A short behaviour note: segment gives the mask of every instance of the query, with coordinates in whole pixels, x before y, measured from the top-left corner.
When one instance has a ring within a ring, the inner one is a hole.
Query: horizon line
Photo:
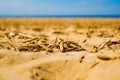
[[[20,15],[16,14],[17,15],[0,15],[0,18],[4,17],[2,18],[7,17],[33,17],[38,18],[36,17],[40,18],[38,17],[43,18],[41,17],[45,18],[49,17],[47,18],[51,17],[49,18],[54,17],[58,17],[58,18],[62,17],[60,18],[69,17],[75,18],[74,17],[76,18],[79,17],[77,18],[82,17],[104,17],[108,18],[106,17],[110,18],[108,17],[113,18],[111,17],[115,18],[113,17],[118,18],[116,17],[120,18],[120,14],[84,14],[86,15],[80,14],[67,14],[69,15],[65,14],[50,14],[48,15],[44,14],[46,15],[40,14],[36,14],[38,15],[32,14],[28,14],[30,15],[24,14]]]

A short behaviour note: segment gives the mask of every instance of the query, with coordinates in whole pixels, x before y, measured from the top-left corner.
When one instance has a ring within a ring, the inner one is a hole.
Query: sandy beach
[[[120,64],[120,18],[0,18],[0,80],[119,80],[120,78],[120,68],[119,70]]]

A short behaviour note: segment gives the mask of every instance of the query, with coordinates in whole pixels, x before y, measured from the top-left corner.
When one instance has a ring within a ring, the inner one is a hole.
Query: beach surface
[[[120,64],[120,18],[0,18],[0,80],[120,80],[120,68],[119,70]]]

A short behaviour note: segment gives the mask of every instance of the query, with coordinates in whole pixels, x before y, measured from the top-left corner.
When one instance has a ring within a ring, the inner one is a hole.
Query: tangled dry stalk
[[[77,43],[73,41],[65,41],[64,39],[56,37],[58,38],[54,39],[52,43],[49,41],[50,40],[44,37],[45,38],[36,38],[38,37],[32,38],[32,36],[30,36],[23,34],[18,33],[16,34],[12,32],[9,33],[5,33],[6,39],[7,37],[6,41],[0,41],[0,47],[1,49],[5,49],[17,51],[24,52],[41,52],[39,51],[53,52],[57,50],[58,51],[64,52],[79,51],[89,51],[87,50],[82,47]],[[101,45],[100,48],[95,46],[94,45],[94,49],[90,52],[98,52],[98,51],[103,49],[106,46],[110,47],[110,45],[113,45],[120,44],[120,41],[112,41],[110,40],[106,42]],[[19,44],[16,43],[16,45],[14,41],[12,41],[12,39],[14,40],[25,39],[25,40],[23,41],[19,42]],[[87,41],[83,41],[84,44]],[[30,39],[28,40],[27,41],[26,39]]]

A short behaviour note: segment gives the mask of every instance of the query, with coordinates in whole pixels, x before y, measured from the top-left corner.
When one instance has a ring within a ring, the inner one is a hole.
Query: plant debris
[[[112,58],[112,57],[105,55],[98,55],[97,57],[102,60],[111,60]]]
[[[112,41],[110,40],[102,44],[100,48],[98,49],[101,50],[102,49],[106,46],[110,47],[110,45],[120,44],[120,41]]]
[[[96,62],[93,64],[92,65],[90,68],[91,69],[98,65],[100,62]]]
[[[10,38],[9,38],[7,42],[4,44],[8,44],[10,49],[12,48],[16,51],[19,50],[17,51],[24,52],[38,52],[42,51],[53,52],[54,50],[55,49],[56,49],[62,52],[78,51],[85,51],[85,49],[81,47],[78,43],[76,43],[73,41],[66,41],[60,38],[56,38],[53,43],[49,43],[51,42],[46,38],[41,38],[43,39],[39,38],[33,38],[22,42],[18,42],[21,44],[16,45],[16,46],[10,43],[12,42]],[[2,46],[2,44],[0,44],[1,48],[4,47],[4,48],[6,47]],[[6,50],[8,48],[7,46]]]
[[[76,42],[62,39],[63,38],[57,38],[59,37],[55,38],[52,42],[46,37],[40,37],[42,38],[37,37],[34,37],[26,35],[22,33],[21,32],[20,34],[18,33],[8,32],[10,33],[5,33],[6,36],[7,34],[8,39],[5,40],[7,41],[0,41],[0,49],[4,48],[5,49],[17,51],[24,52],[38,52],[43,51],[50,52],[50,53],[55,51],[55,50],[63,52],[67,52],[80,51],[88,51]],[[120,41],[109,41],[111,40],[108,41],[101,45],[99,49],[98,48],[97,46],[94,46],[93,50],[89,52],[95,53],[102,49],[106,46],[110,47],[109,46],[111,45],[120,44]],[[19,45],[18,42],[14,42],[13,40],[19,41]],[[22,36],[23,36],[25,37],[21,38],[20,39],[21,35],[22,34]],[[18,45],[13,45],[12,43],[16,44]],[[4,42],[4,46],[3,44]],[[85,44],[84,42],[83,44]],[[85,41],[86,43],[86,40]]]
[[[13,23],[5,23],[3,19],[3,22],[1,22],[0,29],[0,49],[4,49],[17,51],[22,52],[39,52],[44,51],[52,53],[53,52],[63,52],[61,53],[69,52],[73,52],[86,51],[90,53],[96,53],[102,50],[102,49],[106,49],[106,47],[109,47],[109,51],[110,49],[114,51],[120,48],[120,40],[118,41],[113,41],[109,40],[102,44],[101,43],[99,44],[100,40],[96,45],[97,41],[94,45],[94,40],[92,44],[91,45],[91,41],[88,41],[96,37],[102,38],[101,37],[105,38],[103,39],[112,37],[120,39],[118,38],[120,37],[119,30],[119,26],[114,29],[110,28],[110,29],[103,28],[99,28],[97,22],[95,23],[97,24],[92,24],[88,22],[88,23],[83,21],[84,23],[77,21],[77,23],[74,23],[70,22],[72,24],[68,25],[67,23],[65,24],[63,24],[64,22],[57,24],[56,25],[56,20],[53,25],[53,20],[49,22],[42,24],[41,22],[40,25],[36,21],[34,25],[32,22],[30,23],[29,24],[25,22],[25,24],[17,22],[11,21]],[[70,39],[66,40],[66,36],[68,38],[70,35]],[[109,33],[113,30],[115,30],[115,32],[111,33]],[[102,24],[98,22],[100,26]],[[11,27],[7,26],[9,25],[13,26]],[[104,23],[104,27],[106,24],[107,23]],[[56,37],[59,35],[60,38]],[[49,28],[47,27],[50,26]],[[73,40],[78,40],[76,41]],[[69,21],[67,22],[69,23]],[[117,22],[116,24],[118,24]],[[92,47],[93,45],[93,49]],[[102,46],[99,46],[100,45]]]

